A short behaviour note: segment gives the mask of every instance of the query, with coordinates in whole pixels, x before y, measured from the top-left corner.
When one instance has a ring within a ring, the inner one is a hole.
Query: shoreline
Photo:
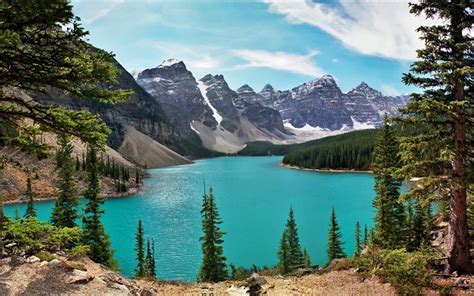
[[[295,166],[285,164],[282,162],[280,162],[280,166],[283,167],[296,170],[307,171],[313,172],[330,173],[349,173],[368,174],[373,174],[373,171],[369,170],[364,170],[344,169],[340,170],[332,169],[314,169],[306,168]]]
[[[105,193],[101,193],[102,196],[106,197],[106,199],[111,199],[128,197],[134,195],[138,194],[143,190],[144,186],[142,183],[140,186],[131,188],[126,192],[118,193],[111,193],[109,194]],[[14,199],[16,200],[12,200],[4,201],[3,204],[6,205],[12,205],[25,203],[29,202],[27,200],[19,199]],[[35,202],[44,202],[49,201],[56,200],[56,196],[48,196],[50,197],[42,198],[36,198],[32,200]],[[82,199],[85,197],[81,196],[78,198]]]

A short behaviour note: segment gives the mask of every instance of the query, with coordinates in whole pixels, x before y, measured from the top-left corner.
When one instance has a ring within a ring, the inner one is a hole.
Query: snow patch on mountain
[[[351,118],[353,125],[353,130],[358,130],[371,129],[375,129],[376,127],[375,125],[363,122],[360,122],[354,119],[355,118],[351,116]]]
[[[223,117],[219,114],[217,110],[211,103],[207,95],[207,86],[200,80],[198,80],[197,83],[198,88],[200,91],[206,103],[211,109],[212,110],[214,119],[217,121],[218,125],[220,125],[223,119]]]
[[[170,58],[172,59],[168,59],[162,62],[159,66],[160,67],[168,67],[181,62],[181,61],[174,58]]]

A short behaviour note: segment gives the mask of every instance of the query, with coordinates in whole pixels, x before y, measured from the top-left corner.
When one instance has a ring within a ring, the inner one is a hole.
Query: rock
[[[57,265],[61,263],[62,262],[58,259],[54,259],[48,262],[50,263],[47,264],[52,265]]]
[[[31,256],[27,258],[26,261],[28,263],[33,263],[42,261],[37,257],[35,256]]]
[[[113,289],[118,290],[124,293],[128,293],[130,292],[128,288],[125,285],[117,283],[112,283],[108,286]]]
[[[227,288],[227,293],[230,295],[248,295],[249,289],[248,287],[237,287],[233,285],[228,289]]]
[[[6,247],[4,248],[11,249],[16,246],[17,246],[17,244],[13,242],[11,243],[10,243],[4,246]]]
[[[250,277],[246,279],[248,290],[249,295],[259,295],[260,291],[262,290],[262,286],[267,284],[268,283],[266,279],[262,276],[258,275],[257,273],[253,273]]]
[[[93,280],[94,278],[94,276],[86,272],[78,270],[73,270],[71,274],[66,281],[66,283],[71,284],[84,284],[89,282]]]
[[[140,292],[140,294],[138,295],[143,296],[152,296],[156,294],[151,291],[147,289],[141,289]]]

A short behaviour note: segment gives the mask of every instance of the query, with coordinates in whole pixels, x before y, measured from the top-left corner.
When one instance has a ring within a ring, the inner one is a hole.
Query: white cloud
[[[246,61],[246,64],[238,65],[235,67],[236,69],[255,68],[267,68],[286,71],[311,76],[320,76],[324,74],[324,71],[315,64],[312,58],[318,54],[318,52],[314,50],[305,55],[300,55],[284,52],[275,52],[260,50],[253,50],[243,49],[241,50],[236,50],[232,51],[234,55]]]
[[[384,95],[393,96],[397,96],[401,95],[401,92],[399,90],[392,86],[391,85],[383,84],[381,87],[381,91]]]
[[[106,4],[104,8],[98,9],[91,14],[93,15],[88,16],[84,19],[84,23],[89,24],[90,24],[101,18],[106,16],[118,5],[124,2],[124,0],[104,0],[103,3]]]
[[[417,17],[409,13],[408,1],[399,0],[385,1],[378,0],[370,1],[357,0],[351,1],[345,1],[339,0],[337,4],[333,6],[321,3],[315,3],[309,0],[260,0],[269,5],[269,10],[274,13],[285,15],[288,21],[294,23],[303,23],[318,27],[336,38],[346,47],[363,54],[378,56],[402,60],[413,60],[416,56],[415,50],[422,47],[422,42],[419,38],[419,34],[415,30],[422,24],[431,22],[422,17]]]
[[[332,61],[334,63],[336,63],[340,61],[336,58],[333,58]]]

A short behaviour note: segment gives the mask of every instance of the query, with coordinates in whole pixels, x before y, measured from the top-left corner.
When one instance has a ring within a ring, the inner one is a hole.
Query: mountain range
[[[236,153],[245,147],[247,142],[258,141],[265,141],[277,144],[297,143],[350,131],[377,127],[382,124],[384,113],[393,116],[398,115],[398,109],[406,104],[408,96],[387,96],[363,83],[346,93],[342,92],[333,77],[326,75],[308,82],[289,90],[276,90],[268,83],[259,93],[246,84],[235,90],[230,88],[223,75],[206,75],[200,79],[196,79],[183,62],[174,59],[170,59],[153,68],[130,74],[116,61],[117,67],[123,71],[115,83],[103,87],[129,89],[134,93],[128,101],[114,105],[80,100],[53,90],[46,94],[30,94],[32,98],[46,104],[60,104],[72,109],[87,109],[101,116],[112,132],[108,140],[108,145],[119,152],[129,160],[148,167],[188,163],[187,159],[182,156],[192,159],[227,153]]]
[[[408,96],[386,96],[363,82],[347,93],[343,93],[332,76],[326,75],[298,86],[290,90],[275,90],[269,83],[259,92],[255,92],[247,83],[236,90],[231,89],[222,75],[206,75],[200,79],[196,79],[183,62],[175,59],[168,59],[157,67],[144,70],[136,75],[136,80],[162,107],[170,122],[184,138],[192,138],[198,136],[203,146],[211,150],[229,153],[234,153],[244,148],[248,141],[269,141],[273,143],[295,143],[354,130],[380,127],[382,123],[384,115],[393,116],[398,115],[398,109],[407,104]]]

